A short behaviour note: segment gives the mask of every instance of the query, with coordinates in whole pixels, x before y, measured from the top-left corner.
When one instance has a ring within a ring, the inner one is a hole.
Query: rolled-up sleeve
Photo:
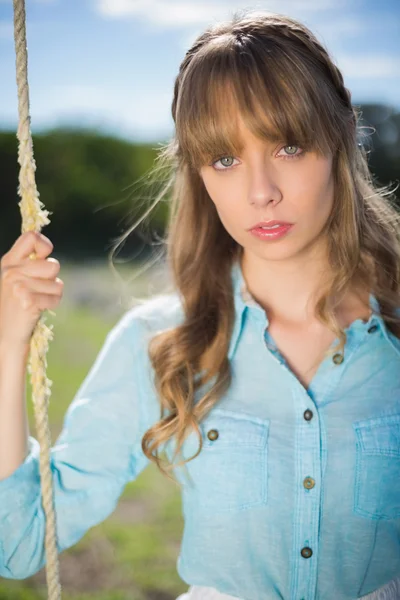
[[[150,425],[150,412],[146,404],[141,379],[146,373],[144,357],[143,331],[135,309],[130,309],[110,331],[92,367],[66,412],[62,430],[51,450],[50,464],[53,477],[57,530],[57,543],[59,553],[79,541],[88,530],[112,513],[127,482],[134,480],[150,461],[142,453],[141,442],[143,434]],[[39,468],[39,443],[30,435],[28,457],[9,477],[0,481],[0,576],[12,579],[24,579],[39,571],[45,564],[44,538],[45,534],[45,515],[42,507]]]

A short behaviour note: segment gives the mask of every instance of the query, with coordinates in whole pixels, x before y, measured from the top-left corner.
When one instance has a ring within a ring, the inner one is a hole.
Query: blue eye
[[[218,159],[212,162],[210,166],[213,166],[214,169],[218,171],[227,171],[231,169],[233,165],[231,164],[225,165],[221,161],[232,159],[235,160],[233,156],[223,156]],[[277,154],[276,156],[280,157],[286,160],[287,159],[292,160],[290,159],[295,159],[299,158],[305,154],[304,149],[300,152],[296,153],[290,153],[285,155],[281,155]],[[300,146],[293,144],[289,144],[282,147],[280,151],[281,151],[287,148],[293,148],[300,149]],[[218,168],[215,166],[218,162],[222,164],[223,168]]]
[[[212,163],[212,166],[215,168],[216,163],[220,162],[227,159],[234,159],[234,157],[228,156],[224,156],[216,160]],[[215,169],[221,171],[228,170],[233,166],[231,165],[225,165],[222,163],[221,163],[225,168],[217,168]]]
[[[304,152],[304,151],[299,152],[301,153],[293,154],[291,153],[288,155],[283,156],[284,159],[288,159],[297,158],[301,156]],[[298,145],[292,144],[288,144],[290,145],[283,146],[281,150],[283,150],[286,148],[295,148],[299,149],[300,148]]]

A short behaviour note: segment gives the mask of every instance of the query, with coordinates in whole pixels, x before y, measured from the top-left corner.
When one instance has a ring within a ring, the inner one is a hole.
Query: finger
[[[61,295],[64,286],[64,282],[61,279],[57,278],[53,281],[45,279],[33,279],[28,277],[24,277],[15,281],[14,285],[14,289],[16,289],[19,294],[21,289],[24,289],[31,293],[53,295]]]
[[[26,259],[34,252],[39,257],[47,257],[53,250],[53,243],[45,236],[39,232],[29,231],[23,233],[15,242],[9,251],[4,255],[3,259],[6,264],[17,264]]]
[[[48,279],[53,278],[59,273],[60,269],[60,264],[58,260],[51,257],[44,260],[39,258],[34,259],[36,260],[26,259],[18,268],[19,272],[25,275],[32,277],[44,278]]]
[[[20,302],[23,309],[28,310],[33,309],[42,311],[49,308],[54,308],[58,306],[61,300],[61,296],[50,294],[38,294],[30,292],[25,288],[21,288],[18,293],[18,298]]]

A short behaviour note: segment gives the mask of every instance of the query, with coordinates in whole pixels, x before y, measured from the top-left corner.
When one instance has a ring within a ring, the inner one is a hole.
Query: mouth
[[[252,234],[261,239],[277,239],[282,237],[285,235],[293,228],[294,224],[277,224],[273,226],[265,227],[266,226],[253,227],[250,231]]]
[[[276,229],[279,227],[287,226],[292,225],[292,223],[275,220],[272,220],[263,222],[265,221],[260,222],[249,228],[249,230],[256,229],[254,228],[272,229]]]

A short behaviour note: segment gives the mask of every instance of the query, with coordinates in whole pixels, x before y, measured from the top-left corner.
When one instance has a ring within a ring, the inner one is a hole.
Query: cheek
[[[326,220],[328,217],[332,209],[334,198],[334,192],[333,177],[327,177],[327,179],[322,181],[318,187],[315,194],[316,200],[316,212],[320,213],[322,219]]]
[[[203,183],[211,199],[215,205],[221,205],[226,198],[229,194],[229,181],[224,181],[222,177],[216,177],[211,176],[207,177],[203,177]]]
[[[225,224],[230,222],[232,225],[240,212],[240,202],[237,201],[238,193],[237,186],[230,184],[228,180],[224,182],[223,180],[215,178],[211,181],[204,178],[203,182],[211,201],[213,202],[222,222]],[[235,193],[235,187],[236,189],[236,196]]]
[[[314,170],[314,174],[310,174],[306,177],[298,180],[292,190],[293,194],[287,196],[293,198],[293,204],[301,213],[319,215],[323,218],[330,212],[333,201],[333,178],[328,168],[321,170]]]

